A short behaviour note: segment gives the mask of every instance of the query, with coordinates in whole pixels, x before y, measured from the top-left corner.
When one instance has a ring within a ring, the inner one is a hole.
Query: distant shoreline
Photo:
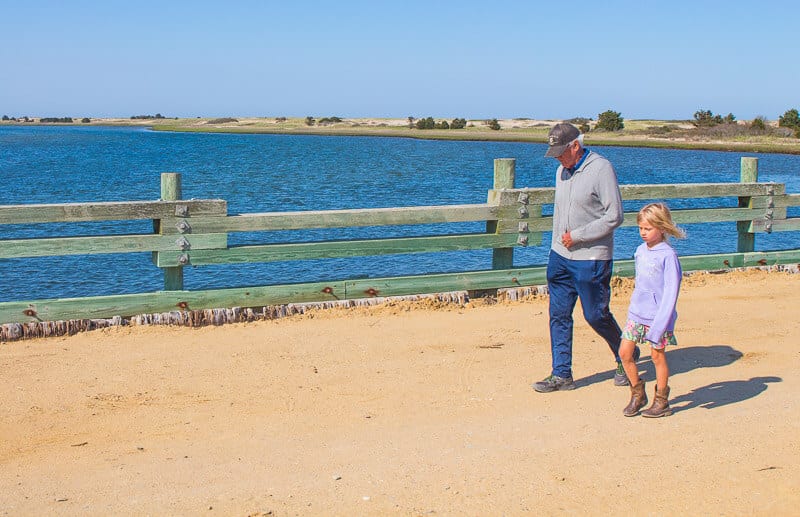
[[[109,118],[94,118],[87,122],[76,119],[71,123],[2,121],[0,126],[105,126],[144,127],[157,131],[219,133],[394,137],[435,140],[546,143],[548,129],[561,120],[499,119],[500,130],[490,130],[486,120],[467,120],[467,127],[460,129],[418,129],[410,127],[408,119],[356,118],[344,118],[339,121],[322,125],[307,125],[305,118],[242,117],[238,118],[143,118],[139,119]],[[591,131],[585,134],[585,143],[589,145],[762,153],[800,154],[800,139],[767,135],[734,135],[730,137],[691,135],[691,121],[625,120],[625,129],[617,132]],[[653,135],[654,128],[665,134]]]

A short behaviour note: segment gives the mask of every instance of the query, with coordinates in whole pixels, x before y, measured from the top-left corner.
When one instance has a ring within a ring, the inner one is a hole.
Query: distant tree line
[[[44,117],[39,119],[39,122],[44,123],[74,123],[73,119],[70,117]],[[35,122],[35,119],[32,119],[26,116],[19,119],[15,117],[10,117],[4,114],[0,120],[4,121],[23,122]],[[87,123],[91,122],[91,118],[85,117],[81,119],[81,123]]]
[[[755,117],[750,123],[738,123],[732,112],[724,116],[705,109],[696,110],[691,121],[696,130],[714,130],[717,135],[723,136],[746,131],[751,134],[767,133],[783,136],[792,135],[796,138],[800,138],[800,114],[797,108],[791,108],[779,117],[777,126],[784,129],[776,130],[764,116]],[[566,120],[579,128],[582,133],[593,131],[619,131],[624,129],[624,119],[621,113],[610,109],[599,114],[596,122],[591,126],[592,118],[576,117]],[[465,129],[468,120],[462,118],[456,118],[449,122],[445,120],[436,121],[433,117],[417,118],[408,116],[408,127],[412,129]],[[342,118],[334,116],[319,119],[309,116],[304,120],[307,126],[332,124],[342,122]],[[38,120],[42,123],[74,123],[73,117],[43,117]],[[3,115],[1,121],[32,123],[37,120],[26,116],[17,118]],[[131,115],[130,120],[166,119],[161,113],[153,115]],[[666,126],[648,128],[650,132],[665,133],[677,131],[675,126]],[[492,130],[500,130],[501,127],[497,119],[487,119],[482,122]],[[212,120],[208,123],[220,123],[237,121],[232,118]],[[90,123],[91,119],[83,116],[80,123]],[[287,117],[276,117],[275,122],[285,122]]]
[[[341,118],[336,116],[331,116],[333,117],[324,117],[320,119],[317,123],[319,125],[326,125],[343,122]]]
[[[158,113],[154,115],[141,115],[131,116],[130,118],[134,120],[141,120],[160,119],[164,119],[165,117],[159,113]]]
[[[318,125],[323,126],[341,122],[344,120],[338,116],[324,117],[318,120],[311,116],[307,116],[304,123],[308,126]],[[282,120],[276,118],[276,121],[280,122],[286,120],[286,118],[282,116]]]
[[[694,115],[694,119],[693,124],[698,128],[709,128],[724,125],[732,125],[736,124],[736,117],[731,113],[724,117],[714,114],[709,110],[698,110]],[[793,108],[788,110],[778,118],[778,127],[789,129],[789,134],[793,133],[795,138],[800,138],[800,116],[797,109]],[[763,116],[756,116],[746,127],[752,133],[774,132],[774,129],[770,129],[767,119]],[[789,136],[785,132],[783,136]]]
[[[736,122],[736,118],[731,112],[723,118],[720,114],[715,115],[709,110],[699,110],[694,113],[694,119],[693,124],[697,127],[710,127],[721,124],[731,124]]]
[[[73,123],[73,119],[70,117],[44,117],[39,119],[39,122],[44,123]]]
[[[408,116],[409,128],[414,128],[422,130],[435,129],[462,129],[466,128],[467,122],[465,118],[456,118],[449,122],[446,119],[438,122],[431,117],[416,119],[414,117]]]
[[[621,131],[624,127],[624,119],[621,113],[609,109],[604,112],[599,114],[593,129],[590,124],[593,119],[585,117],[574,117],[565,121],[576,126],[583,133],[589,133],[592,129],[599,131]]]
[[[747,133],[751,134],[768,133],[774,133],[780,136],[789,136],[787,132],[776,132],[774,128],[770,128],[768,120],[762,116],[757,116],[748,124],[738,123],[734,114],[730,113],[724,116],[714,113],[710,110],[700,109],[695,112],[691,121],[697,131],[711,132],[719,136]],[[624,119],[620,112],[609,110],[599,114],[593,128],[590,124],[592,119],[581,117],[575,117],[566,121],[578,127],[582,133],[587,133],[592,130],[603,131],[619,131],[624,129]],[[785,112],[778,120],[778,127],[785,128],[791,132],[796,138],[800,138],[800,113],[794,108]],[[661,133],[666,133],[674,131],[675,127],[663,126],[658,128],[650,128],[650,132]]]
[[[3,115],[2,117],[2,121],[24,122],[32,122],[35,120],[28,118],[30,117],[24,116],[19,118],[13,117],[8,117],[7,115]]]

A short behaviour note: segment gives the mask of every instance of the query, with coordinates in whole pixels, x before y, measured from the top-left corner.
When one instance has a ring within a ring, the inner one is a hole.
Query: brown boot
[[[659,391],[657,386],[655,392],[655,397],[653,403],[650,408],[641,412],[642,416],[652,418],[668,416],[672,415],[672,410],[669,405],[668,398],[670,389],[667,385],[663,391]]]
[[[629,417],[638,415],[641,409],[647,404],[648,400],[645,390],[645,382],[641,380],[634,386],[631,386],[631,398],[629,404],[624,408],[623,412],[624,416]]]

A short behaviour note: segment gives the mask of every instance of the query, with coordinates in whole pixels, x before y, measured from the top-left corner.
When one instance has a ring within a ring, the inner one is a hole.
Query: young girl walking
[[[636,344],[650,344],[651,357],[656,373],[655,397],[652,405],[640,413],[646,417],[661,417],[673,414],[668,402],[669,390],[668,381],[669,369],[665,353],[666,345],[677,345],[673,332],[677,316],[676,305],[682,277],[682,271],[676,252],[667,242],[669,235],[682,239],[686,234],[673,222],[669,208],[664,203],[651,203],[642,208],[636,216],[640,235],[644,242],[635,251],[635,285],[628,312],[627,322],[623,331],[619,354],[631,387],[631,399],[622,412],[627,417],[636,416],[648,402],[644,382],[639,376],[638,368],[633,357]]]

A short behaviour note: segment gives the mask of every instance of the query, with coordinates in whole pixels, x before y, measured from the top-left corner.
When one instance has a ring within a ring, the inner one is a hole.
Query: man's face
[[[570,168],[576,165],[581,155],[581,148],[579,143],[577,140],[570,143],[568,147],[556,159],[566,168]]]

